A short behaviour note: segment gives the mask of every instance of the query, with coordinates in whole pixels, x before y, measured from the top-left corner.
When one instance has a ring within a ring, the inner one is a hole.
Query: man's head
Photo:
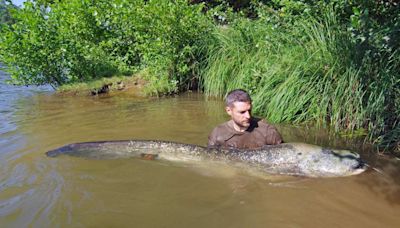
[[[241,89],[235,89],[237,90],[233,90],[227,94],[225,101],[226,105],[225,109],[228,114],[229,115],[230,115],[234,123],[236,130],[244,131],[245,130],[250,126],[251,116],[252,101],[248,93],[245,91]]]

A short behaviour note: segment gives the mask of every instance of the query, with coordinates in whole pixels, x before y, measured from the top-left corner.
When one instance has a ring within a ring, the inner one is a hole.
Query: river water
[[[339,148],[353,149],[380,171],[372,170],[356,176],[339,178],[317,179],[278,176],[258,175],[233,168],[210,164],[196,166],[176,164],[172,162],[150,161],[137,159],[93,160],[64,156],[53,158],[45,157],[45,152],[63,145],[76,142],[104,140],[143,139],[169,140],[206,146],[208,134],[216,124],[228,120],[223,111],[223,103],[217,99],[207,99],[201,94],[191,93],[169,98],[144,98],[125,93],[111,96],[77,97],[55,95],[50,87],[20,87],[7,85],[3,82],[7,76],[1,72],[0,82],[0,227],[302,227],[400,227],[400,161],[379,156],[355,142],[348,142],[329,136],[322,131],[279,125],[278,127],[286,142],[299,141]]]

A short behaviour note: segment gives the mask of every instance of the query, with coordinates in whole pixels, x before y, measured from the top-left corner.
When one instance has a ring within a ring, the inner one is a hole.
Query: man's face
[[[251,114],[251,110],[252,106],[250,102],[234,102],[232,106],[233,107],[226,107],[226,111],[231,117],[235,124],[239,126],[240,128],[244,128],[246,129],[250,126]]]

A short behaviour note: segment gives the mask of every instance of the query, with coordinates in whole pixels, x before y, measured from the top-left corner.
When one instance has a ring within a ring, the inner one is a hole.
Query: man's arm
[[[268,143],[272,145],[280,144],[283,143],[283,140],[280,134],[276,128],[274,127],[272,127],[271,131],[270,129],[270,133],[269,142]]]
[[[272,125],[268,123],[264,120],[261,121],[265,124],[266,124],[266,139],[267,145],[274,145],[283,143],[283,140],[281,135],[275,126]]]
[[[216,147],[218,145],[217,140],[216,133],[216,129],[215,129],[209,134],[208,139],[208,147]]]

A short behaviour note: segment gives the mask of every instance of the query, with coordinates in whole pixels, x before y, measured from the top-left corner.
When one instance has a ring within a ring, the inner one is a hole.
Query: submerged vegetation
[[[250,92],[254,101],[254,112],[274,122],[309,123],[330,128],[334,131],[349,135],[359,134],[382,148],[394,148],[400,151],[400,52],[400,10],[398,2],[389,0],[379,1],[372,0],[354,1],[336,0],[332,1],[314,0],[233,1],[141,0],[134,1],[124,0],[86,0],[52,1],[27,1],[21,9],[8,7],[13,23],[3,24],[1,28],[0,47],[1,61],[7,64],[15,84],[51,84],[55,87],[96,80],[115,75],[132,75],[139,72],[147,82],[147,92],[153,94],[173,93],[197,88],[209,95],[222,97],[232,88],[244,88]]]

